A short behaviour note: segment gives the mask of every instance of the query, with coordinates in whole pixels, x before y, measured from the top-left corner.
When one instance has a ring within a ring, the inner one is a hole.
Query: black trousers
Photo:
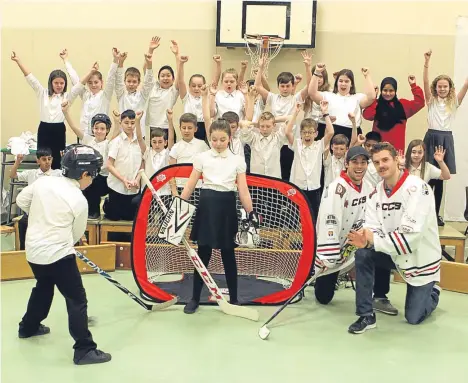
[[[26,233],[28,225],[28,216],[25,212],[22,217],[18,222],[18,233],[20,245],[20,249],[16,249],[19,250],[25,250],[25,241]]]
[[[84,190],[83,189],[83,193],[88,202],[89,208],[89,215],[96,213],[100,213],[100,207],[101,197],[102,197],[108,194],[107,177],[105,176],[99,175],[94,178],[92,184]]]
[[[390,290],[390,284],[391,270],[383,268],[376,266],[374,274],[374,286],[373,290],[374,294],[374,298],[383,298],[387,299],[387,295]]]
[[[315,284],[315,296],[318,302],[325,305],[331,302],[334,296],[337,280],[338,280],[339,272],[336,272],[322,276],[316,279]]]
[[[321,192],[320,188],[315,190],[303,190],[310,203],[311,207],[311,213],[313,220],[314,225],[316,225],[317,218],[321,200]]]
[[[41,265],[29,263],[32,270],[37,281],[36,285],[33,289],[28,303],[27,310],[19,325],[19,333],[26,336],[33,335],[38,329],[40,324],[48,315],[53,300],[54,292],[54,287],[56,286],[65,299],[67,308],[69,329],[70,334],[75,341],[74,347],[74,361],[79,360],[91,350],[98,348],[88,328],[87,303],[87,299],[86,294],[76,262],[75,255],[72,254],[54,263],[47,265]]]
[[[286,145],[285,145],[281,148],[280,155],[280,156],[281,178],[286,181],[289,181],[291,172],[292,165],[294,158],[294,152]]]
[[[237,265],[234,251],[234,247],[229,249],[221,249],[221,254],[225,272],[226,282],[229,290],[230,300],[231,303],[237,303],[238,301],[237,289],[238,285],[237,276]],[[194,270],[193,291],[192,299],[193,299],[199,302],[204,283],[201,277],[196,270]],[[212,248],[208,246],[198,246],[198,254],[202,262],[207,268],[212,255]]]
[[[137,207],[137,202],[138,194],[132,194],[128,195],[120,194],[109,187],[109,194],[104,203],[103,208],[106,218],[112,220],[122,220],[133,221],[135,216]]]
[[[51,169],[60,169],[61,165],[61,151],[65,150],[66,138],[66,129],[64,123],[47,123],[41,121],[38,129],[37,138],[37,148],[47,148],[51,149],[53,158]]]

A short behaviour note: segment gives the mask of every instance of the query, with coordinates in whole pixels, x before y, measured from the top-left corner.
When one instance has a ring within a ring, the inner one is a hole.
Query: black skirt
[[[66,138],[66,128],[64,122],[58,123],[47,123],[41,121],[38,128],[37,139],[37,149],[47,148],[51,149],[53,158],[51,169],[60,169],[61,165],[61,151],[65,150]]]
[[[437,161],[435,161],[434,156],[435,151],[437,146],[442,146],[446,151],[444,161],[449,169],[451,174],[456,174],[456,170],[455,153],[453,136],[451,131],[442,131],[430,129],[425,133],[424,141],[426,148],[426,161],[430,163],[439,168]]]
[[[196,241],[198,245],[208,246],[214,249],[229,249],[235,247],[234,239],[238,229],[238,221],[236,205],[236,196],[234,192],[221,192],[203,188],[200,192],[200,198],[193,225],[190,237],[191,240]]]

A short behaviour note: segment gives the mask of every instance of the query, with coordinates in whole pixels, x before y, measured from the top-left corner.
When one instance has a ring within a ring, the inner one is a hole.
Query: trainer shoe
[[[440,294],[442,290],[442,289],[439,285],[435,284],[433,287],[433,291],[439,296],[440,296]]]
[[[19,338],[25,339],[23,338],[29,338],[35,336],[40,336],[45,335],[50,333],[50,328],[41,324],[40,324],[38,329],[34,334],[30,335],[26,335],[22,334],[19,330],[18,334]]]
[[[437,222],[439,227],[441,227],[445,226],[445,223],[442,217],[441,216],[437,216]]]
[[[375,328],[376,326],[376,318],[375,313],[370,316],[362,316],[355,322],[349,327],[348,332],[354,334],[361,334],[365,332],[366,330]]]
[[[81,359],[77,360],[74,359],[74,363],[77,365],[81,365],[96,364],[109,362],[111,359],[111,354],[103,352],[103,351],[96,349],[90,351],[84,356]]]
[[[199,302],[193,299],[192,299],[185,305],[184,309],[184,313],[188,314],[192,314],[196,312],[199,306]]]
[[[394,316],[398,315],[398,311],[390,302],[387,298],[374,298],[373,301],[373,307],[374,311],[376,311],[389,315]]]

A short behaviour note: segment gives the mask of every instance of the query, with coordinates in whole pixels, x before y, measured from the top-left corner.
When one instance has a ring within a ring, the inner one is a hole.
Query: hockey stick
[[[250,308],[231,304],[227,302],[217,285],[194,249],[189,244],[185,237],[181,239],[187,251],[189,257],[195,268],[203,280],[209,291],[216,300],[217,303],[223,312],[228,315],[236,316],[255,321],[258,321],[259,315],[257,310]],[[144,171],[145,170],[140,170],[139,172],[143,181],[144,181],[150,191],[164,213],[166,213],[167,209],[160,197],[157,193]]]
[[[122,285],[88,258],[83,254],[77,250],[77,257],[95,270],[95,271],[106,279],[132,299],[137,303],[149,311],[156,311],[160,310],[165,309],[177,303],[178,299],[177,296],[171,300],[158,304],[148,304],[143,301]]]
[[[305,284],[291,297],[267,320],[264,324],[259,330],[258,335],[263,340],[267,339],[270,334],[270,330],[268,329],[267,325],[277,317],[289,304],[313,282],[323,273],[319,272],[319,273],[315,274],[305,282]]]

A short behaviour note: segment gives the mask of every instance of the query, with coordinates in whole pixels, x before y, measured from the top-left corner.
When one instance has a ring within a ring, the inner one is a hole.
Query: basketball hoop
[[[247,53],[251,58],[251,78],[255,78],[255,72],[259,67],[259,60],[262,55],[265,54],[267,55],[264,72],[265,77],[268,77],[268,68],[270,61],[274,59],[278,54],[282,47],[285,39],[278,36],[271,36],[253,35],[245,34],[244,38],[246,45]]]

